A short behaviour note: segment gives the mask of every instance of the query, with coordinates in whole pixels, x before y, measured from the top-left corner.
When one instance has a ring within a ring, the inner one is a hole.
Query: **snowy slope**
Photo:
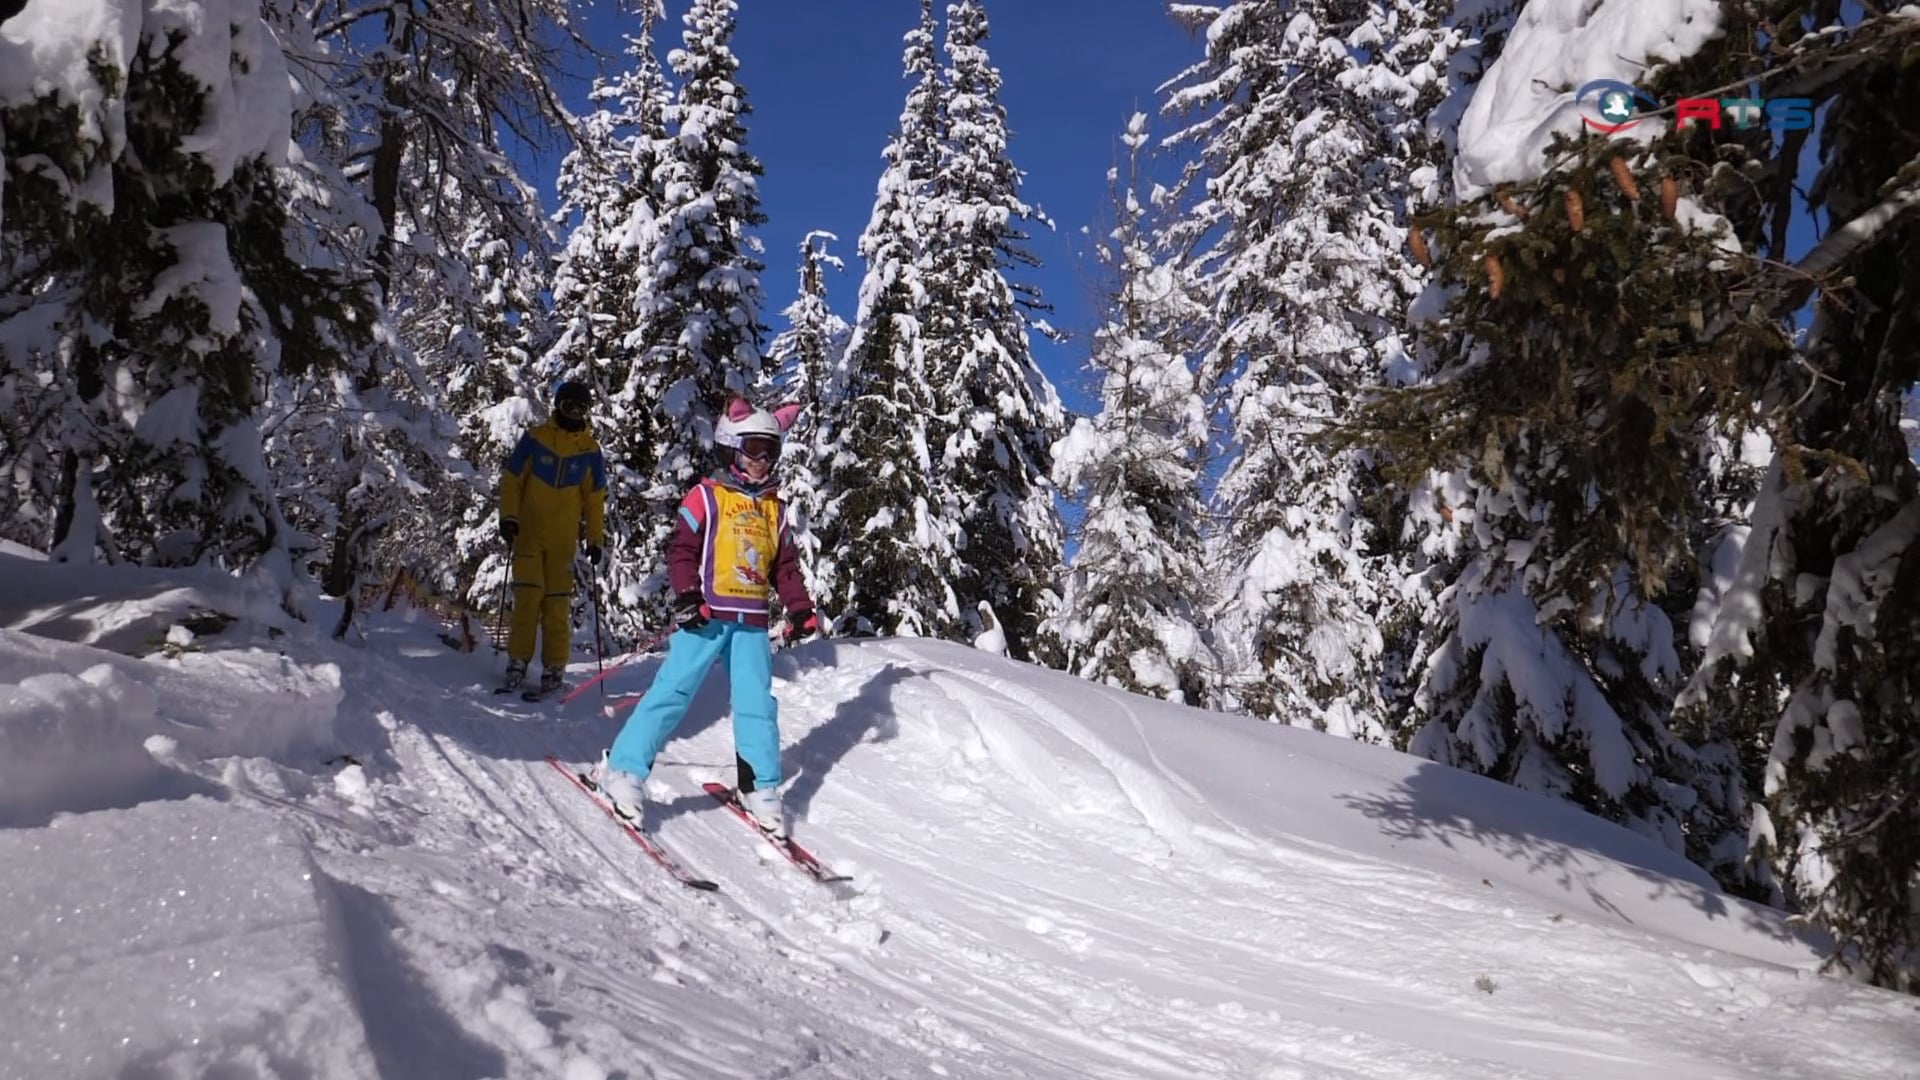
[[[655,776],[660,836],[723,887],[713,896],[679,889],[541,759],[548,750],[585,762],[613,735],[594,694],[561,710],[486,695],[499,661],[447,651],[427,624],[379,616],[359,647],[249,620],[139,659],[18,629],[97,639],[81,612],[148,627],[158,612],[247,600],[204,578],[90,573],[0,556],[0,579],[68,590],[64,601],[1,602],[0,694],[0,1077],[182,1076],[1391,1077],[1914,1077],[1920,1002],[1812,973],[1818,959],[1772,914],[1718,894],[1699,873],[1637,837],[1554,803],[1386,750],[1138,699],[961,646],[906,640],[812,643],[777,660],[797,834],[855,882],[849,899],[803,879],[697,790],[731,760],[722,686],[710,682]],[[608,680],[615,695],[643,689],[650,660]],[[79,786],[36,783],[51,768],[86,776]]]

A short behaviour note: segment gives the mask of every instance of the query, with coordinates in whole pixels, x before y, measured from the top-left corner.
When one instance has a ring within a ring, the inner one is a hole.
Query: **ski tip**
[[[838,873],[829,869],[824,865],[809,858],[803,857],[795,860],[808,875],[821,884],[850,883],[854,880],[852,876]]]

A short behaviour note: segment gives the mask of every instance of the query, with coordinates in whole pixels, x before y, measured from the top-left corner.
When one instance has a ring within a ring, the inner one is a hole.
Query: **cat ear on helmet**
[[[800,403],[787,403],[779,406],[772,410],[772,414],[778,426],[783,433],[789,430],[803,407]]]
[[[735,397],[729,400],[726,407],[726,416],[731,420],[740,421],[751,415],[753,411],[753,406],[742,398]]]

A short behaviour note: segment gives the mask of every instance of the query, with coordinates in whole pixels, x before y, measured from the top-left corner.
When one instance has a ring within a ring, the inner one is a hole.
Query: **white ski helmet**
[[[754,407],[742,399],[736,398],[730,401],[724,415],[715,428],[714,440],[716,445],[734,450],[740,449],[747,437],[764,436],[780,442],[800,410],[797,404],[783,405],[771,411]]]
[[[736,399],[730,406],[728,412],[716,426],[714,440],[717,445],[736,450],[742,446],[745,439],[751,436],[765,436],[779,441],[785,433],[771,412],[763,409],[754,408]]]

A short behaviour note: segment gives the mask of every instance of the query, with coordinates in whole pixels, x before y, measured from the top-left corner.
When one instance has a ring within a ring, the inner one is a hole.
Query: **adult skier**
[[[789,641],[819,632],[819,624],[804,581],[773,471],[786,432],[800,408],[789,404],[770,412],[734,398],[714,431],[720,466],[685,495],[665,551],[669,580],[675,594],[675,624],[665,661],[612,744],[589,776],[621,813],[640,826],[644,807],[643,785],[658,754],[688,710],[693,695],[716,660],[723,662],[729,676],[740,802],[762,830],[781,840],[788,835],[777,787],[782,781],[776,702],[772,694],[769,599],[776,593],[786,610]]]
[[[512,613],[508,645],[509,663],[502,690],[518,688],[525,680],[538,633],[541,639],[541,693],[551,693],[561,685],[571,646],[571,601],[574,585],[573,562],[584,538],[586,554],[597,566],[604,548],[604,513],[607,483],[604,456],[587,423],[592,394],[586,384],[568,379],[555,388],[551,419],[524,432],[504,466],[499,495],[500,534],[512,551]]]

